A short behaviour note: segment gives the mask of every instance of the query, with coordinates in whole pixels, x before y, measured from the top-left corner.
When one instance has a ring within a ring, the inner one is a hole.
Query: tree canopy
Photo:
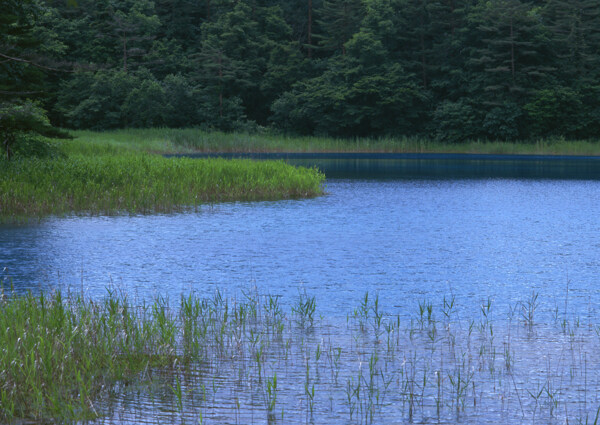
[[[252,130],[264,125],[295,133],[340,136],[418,135],[456,142],[468,139],[521,140],[543,137],[596,138],[600,125],[600,2],[594,0],[315,0],[280,2],[272,0],[207,0],[201,1],[128,0],[2,0],[3,13],[0,18],[0,124],[5,133],[29,122],[30,128],[40,130],[50,124],[66,128],[102,129],[152,126],[216,128],[226,130]]]

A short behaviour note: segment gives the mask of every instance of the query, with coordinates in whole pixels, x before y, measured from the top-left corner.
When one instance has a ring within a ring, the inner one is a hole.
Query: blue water
[[[592,423],[600,400],[599,340],[600,298],[597,281],[600,262],[600,181],[598,159],[571,160],[523,158],[517,161],[487,157],[470,159],[368,158],[294,158],[300,164],[317,165],[327,173],[326,195],[315,199],[206,205],[193,212],[165,215],[48,218],[25,225],[0,225],[0,279],[20,292],[61,290],[101,298],[109,288],[125,291],[133,303],[164,295],[176,304],[181,293],[212,296],[217,288],[226,296],[242,298],[244,293],[279,295],[287,315],[283,337],[265,331],[247,335],[224,349],[230,354],[209,351],[215,337],[205,340],[209,354],[201,372],[183,376],[184,410],[176,413],[172,378],[154,377],[150,386],[119,387],[95,402],[102,416],[97,423],[196,423],[201,416],[209,423],[268,423],[263,400],[265,389],[253,362],[252,339],[261,334],[266,376],[278,376],[277,412],[286,412],[282,423],[363,423],[356,416],[350,421],[345,384],[362,382],[373,355],[379,356],[377,384],[386,401],[376,410],[374,423],[408,423],[407,383],[418,382],[414,423],[487,424],[574,423]],[[375,337],[375,326],[360,331],[352,314],[369,291],[371,305],[377,294],[386,331]],[[290,308],[303,291],[316,297],[318,324],[309,331],[298,327]],[[453,381],[461,371],[470,377],[461,414],[455,406]],[[315,422],[308,421],[306,388],[308,361],[316,393]],[[419,305],[433,304],[435,320],[427,325],[419,324]],[[443,297],[457,301],[448,322],[442,314]],[[339,384],[330,353],[340,348]],[[524,317],[535,298],[538,293],[535,321]],[[480,306],[491,300],[493,314],[483,319]],[[391,334],[386,325],[400,323]],[[319,364],[315,352],[325,352]],[[532,396],[546,389],[539,401]]]
[[[532,291],[539,293],[541,317],[549,318],[568,301],[569,310],[580,315],[597,315],[600,305],[598,282],[600,255],[600,181],[567,179],[463,178],[402,177],[381,179],[357,175],[356,179],[327,179],[325,196],[312,199],[274,202],[230,203],[203,206],[195,212],[167,215],[50,218],[25,225],[0,226],[0,277],[13,284],[17,291],[64,289],[84,292],[90,296],[103,296],[108,286],[124,290],[133,297],[147,299],[161,293],[175,299],[183,292],[212,293],[216,288],[233,295],[255,288],[260,292],[284,296],[284,300],[293,299],[301,290],[316,296],[319,313],[325,316],[344,316],[353,311],[366,291],[379,294],[383,308],[413,315],[418,302],[426,299],[439,304],[443,296],[455,296],[465,315],[479,313],[472,306],[490,298],[501,312],[531,296]]]

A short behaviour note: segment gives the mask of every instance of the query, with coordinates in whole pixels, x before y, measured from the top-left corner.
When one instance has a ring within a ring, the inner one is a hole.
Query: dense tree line
[[[600,134],[600,1],[594,0],[101,0],[0,0],[0,99],[4,108],[33,108],[41,126],[48,120],[59,127],[95,129],[162,126],[177,127],[199,126],[229,130],[252,130],[265,125],[294,133],[340,136],[421,135],[455,142],[471,138],[521,140],[543,137],[593,138]]]

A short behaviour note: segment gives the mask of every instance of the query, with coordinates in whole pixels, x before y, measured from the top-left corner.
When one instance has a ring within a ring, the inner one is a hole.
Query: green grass
[[[0,355],[0,421],[20,419],[49,420],[70,420],[97,417],[94,403],[104,388],[118,382],[145,379],[139,374],[151,367],[169,367],[176,357],[172,328],[173,319],[169,316],[162,300],[157,300],[152,306],[134,309],[123,295],[110,294],[104,301],[96,303],[80,298],[63,299],[59,292],[51,296],[16,296],[0,301]]]
[[[90,152],[109,150],[116,151],[129,150],[159,153],[228,152],[377,152],[400,153],[466,153],[489,154],[537,154],[560,155],[600,155],[600,143],[593,141],[584,141],[556,139],[526,143],[473,141],[457,144],[444,143],[420,138],[392,137],[375,139],[359,138],[353,140],[316,137],[302,137],[271,134],[253,134],[210,132],[197,129],[129,129],[102,132],[80,131],[72,132],[79,140],[65,143],[69,150],[76,151],[83,149]]]
[[[47,215],[86,214],[148,213],[181,211],[208,202],[269,200],[318,196],[322,192],[323,174],[314,169],[296,168],[281,162],[241,160],[171,158],[150,154],[156,144],[150,138],[147,145],[128,143],[119,144],[109,139],[89,140],[81,137],[77,139],[45,142],[51,154],[44,157],[22,157],[9,162],[0,158],[0,222],[14,222]]]
[[[76,155],[57,159],[25,159],[4,164],[0,171],[0,220],[15,221],[25,217],[38,217],[50,214],[58,215],[71,213],[96,214],[172,212],[209,202],[267,200],[274,199],[308,197],[320,194],[324,176],[314,169],[294,168],[282,162],[263,162],[244,160],[169,158],[139,153],[91,156]]]
[[[259,163],[244,161],[166,159],[154,154],[208,152],[387,152],[509,154],[600,155],[600,143],[587,141],[544,140],[533,143],[484,142],[476,141],[460,144],[446,144],[417,138],[341,139],[310,137],[294,137],[271,134],[251,134],[208,132],[197,129],[130,129],[103,132],[74,131],[75,140],[54,141],[41,145],[45,154],[54,152],[53,158],[40,159],[26,158],[8,163],[0,159],[0,222],[15,221],[52,214],[98,214],[167,212],[183,210],[205,202],[278,199],[316,196],[322,192],[323,175],[314,170],[297,169],[282,163]]]

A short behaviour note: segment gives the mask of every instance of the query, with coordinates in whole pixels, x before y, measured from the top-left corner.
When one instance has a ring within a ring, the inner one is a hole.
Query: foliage
[[[323,33],[315,35],[318,40],[321,48],[327,50],[340,53],[346,55],[346,48],[345,44],[349,41],[359,28],[363,13],[364,6],[360,0],[324,0],[322,8],[316,12],[321,17],[318,21]]]
[[[493,140],[518,140],[522,133],[520,132],[521,122],[523,116],[523,112],[516,103],[507,102],[500,105],[495,106],[487,112],[484,118],[482,126],[486,133],[487,137]]]
[[[11,102],[18,91],[22,98],[40,98],[53,124],[68,128],[93,129],[160,126],[209,128],[229,131],[258,129],[268,125],[298,134],[328,134],[336,137],[432,135],[441,140],[456,142],[470,139],[511,140],[553,136],[597,138],[599,106],[592,94],[600,84],[600,2],[593,0],[371,0],[293,0],[280,4],[271,0],[205,1],[126,0],[122,1],[6,0],[7,10],[0,19],[0,97]]]
[[[475,139],[479,133],[479,127],[480,121],[476,110],[462,99],[456,102],[447,101],[441,102],[433,113],[435,134],[437,139],[446,142],[455,143]]]
[[[69,124],[75,128],[87,128],[94,129],[117,128],[125,125],[126,121],[121,110],[129,94],[140,82],[135,75],[119,70],[114,71],[100,71],[92,75],[85,73],[78,74],[75,78],[67,82],[65,93],[69,96],[59,98],[59,107],[64,111]],[[78,95],[72,96],[73,89],[80,88]]]
[[[134,127],[159,127],[165,125],[165,115],[172,115],[169,110],[169,105],[164,88],[158,82],[148,79],[143,81],[139,88],[134,88],[127,97],[122,107],[123,116],[127,125]]]
[[[6,156],[9,161],[15,152],[23,156],[36,155],[47,155],[49,146],[43,142],[30,135],[40,135],[54,137],[69,137],[67,134],[52,127],[43,109],[31,101],[26,101],[21,103],[0,103],[0,135],[2,139],[2,148]]]
[[[56,10],[46,8],[41,0],[7,0],[2,2],[2,13],[0,17],[0,148],[9,161],[14,153],[21,155],[42,154],[44,142],[37,142],[31,135],[40,135],[63,136],[63,132],[53,129],[45,111],[39,102],[31,100],[42,97],[47,86],[46,72],[61,72],[52,61],[52,57],[60,54],[65,49],[57,35],[50,27],[52,21],[59,18]]]
[[[538,137],[558,136],[563,135],[569,137],[573,137],[577,134],[580,127],[580,123],[583,122],[582,111],[582,103],[580,94],[576,91],[567,87],[554,87],[537,91],[532,96],[530,102],[524,105],[524,109],[527,113],[530,124],[530,130],[532,134]]]
[[[310,126],[318,135],[339,134],[347,136],[360,135],[405,134],[410,132],[412,126],[418,120],[420,107],[424,99],[410,78],[398,64],[386,64],[384,60],[387,53],[381,42],[371,32],[359,32],[346,45],[348,52],[346,56],[340,57],[320,76],[296,85],[292,92],[284,94],[273,106],[274,122],[284,128],[298,129],[302,126]]]

